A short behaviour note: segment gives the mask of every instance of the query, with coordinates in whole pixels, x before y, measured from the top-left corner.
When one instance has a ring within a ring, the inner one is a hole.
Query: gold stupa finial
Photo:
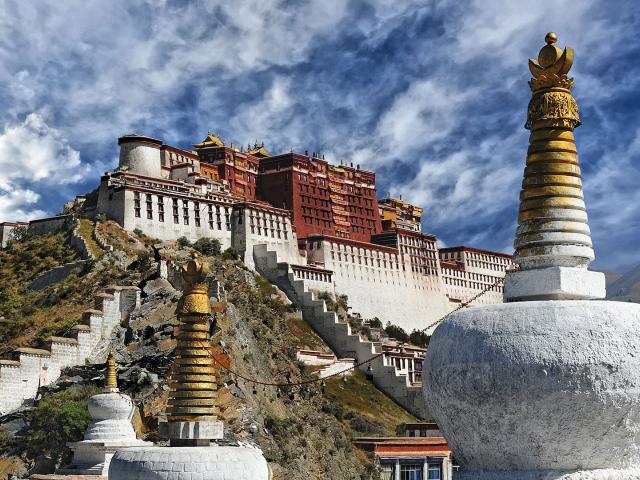
[[[208,294],[208,286],[206,279],[210,272],[208,264],[199,261],[198,255],[194,253],[193,258],[182,267],[183,287],[183,296],[180,305],[180,313],[186,314],[195,313],[210,314],[211,312]]]
[[[178,311],[180,322],[175,353],[175,359],[171,375],[171,390],[167,410],[168,422],[195,421],[209,421],[217,419],[217,392],[216,369],[212,354],[212,347],[209,335],[211,311],[208,293],[209,287],[207,280],[209,269],[208,264],[201,262],[194,254],[194,258],[185,264],[182,269],[183,285],[183,295],[179,304]]]
[[[572,66],[574,58],[574,52],[572,48],[567,47],[563,50],[556,45],[558,38],[554,32],[549,32],[545,37],[546,45],[541,48],[537,59],[529,59],[529,69],[534,78],[529,83],[531,88],[534,93],[538,91],[553,88],[559,88],[570,91],[573,86],[573,79],[566,77]]]
[[[118,389],[117,382],[116,364],[115,357],[113,351],[109,351],[107,359],[107,368],[105,378],[105,389]]]

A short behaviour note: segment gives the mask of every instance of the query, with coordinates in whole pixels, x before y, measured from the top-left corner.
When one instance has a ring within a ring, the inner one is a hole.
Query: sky
[[[467,245],[512,253],[518,202],[529,133],[523,128],[530,94],[527,59],[536,57],[547,31],[557,31],[560,46],[574,47],[574,95],[580,107],[583,125],[575,132],[596,256],[593,268],[622,272],[640,261],[640,61],[640,3],[629,0],[510,0],[446,0],[182,1],[0,0],[0,221],[32,219],[60,212],[65,201],[96,188],[101,174],[117,166],[117,137],[129,133],[149,135],[185,149],[202,140],[209,129],[234,145],[261,142],[272,152],[320,152],[333,164],[345,160],[376,172],[379,196],[396,195],[425,207],[423,230],[437,235],[442,246]]]

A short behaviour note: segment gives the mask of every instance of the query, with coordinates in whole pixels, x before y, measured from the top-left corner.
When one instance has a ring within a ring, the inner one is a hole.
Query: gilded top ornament
[[[563,50],[556,45],[557,39],[557,35],[553,32],[546,34],[545,41],[547,43],[540,51],[537,60],[533,59],[529,59],[529,68],[534,78],[530,80],[530,86],[533,92],[545,89],[554,88],[559,88],[570,90],[573,86],[573,79],[566,77],[573,63],[574,57],[574,53],[573,48],[567,47]]]
[[[194,258],[188,262],[182,267],[183,287],[183,295],[181,305],[179,308],[180,314],[211,314],[208,292],[209,287],[207,281],[207,277],[210,272],[208,264],[200,262],[195,254]]]
[[[107,359],[107,368],[105,378],[105,389],[117,389],[117,381],[116,364],[115,357],[112,351],[109,352]]]

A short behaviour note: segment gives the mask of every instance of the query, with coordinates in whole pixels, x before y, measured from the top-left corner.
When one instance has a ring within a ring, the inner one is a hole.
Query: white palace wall
[[[292,264],[299,264],[305,261],[298,252],[297,239],[293,231],[289,215],[275,209],[253,207],[249,202],[235,205],[232,220],[232,232],[231,245],[240,255],[246,265],[250,268],[255,270],[254,257],[254,245],[266,245],[268,250],[277,252],[279,260]]]
[[[324,240],[311,240],[307,246],[307,255],[309,263],[322,263],[324,269],[333,271],[333,282],[336,294],[346,294],[353,313],[359,313],[364,318],[378,317],[383,323],[390,322],[401,327],[408,332],[426,327],[447,313],[449,309],[447,300],[439,277],[412,271],[409,256],[402,257],[397,250],[387,247],[375,246],[367,247],[340,241]]]

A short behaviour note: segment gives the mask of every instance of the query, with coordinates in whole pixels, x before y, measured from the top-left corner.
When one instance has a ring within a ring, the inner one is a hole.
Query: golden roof
[[[218,147],[225,146],[224,142],[215,134],[213,132],[209,131],[206,138],[200,143],[194,145],[195,148]]]
[[[248,154],[258,157],[263,158],[271,156],[267,149],[264,147],[264,143],[263,142],[260,146],[256,143],[253,148],[249,148],[247,151]]]

